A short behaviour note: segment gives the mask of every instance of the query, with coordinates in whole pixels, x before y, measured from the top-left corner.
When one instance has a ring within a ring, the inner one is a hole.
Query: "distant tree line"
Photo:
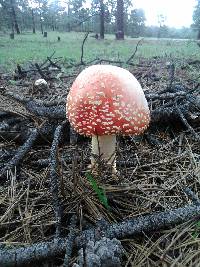
[[[170,28],[165,25],[165,18],[162,14],[158,15],[158,26],[145,26],[145,12],[141,9],[134,9],[131,0],[92,0],[89,8],[86,0],[67,0],[63,1],[57,0],[0,0],[0,31],[9,31],[19,34],[30,29],[35,34],[38,30],[42,33],[45,31],[90,31],[96,33],[96,37],[103,39],[105,33],[115,33],[117,39],[124,39],[124,34],[134,37],[144,36],[145,37],[153,37],[186,38],[191,38],[195,37],[193,29],[195,30],[199,39],[200,39],[200,0],[197,1],[197,5],[194,11],[193,17],[194,23],[191,28],[184,28],[180,29]]]

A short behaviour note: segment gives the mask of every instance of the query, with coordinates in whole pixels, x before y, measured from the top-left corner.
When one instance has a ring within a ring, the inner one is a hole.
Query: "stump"
[[[117,40],[124,40],[124,32],[120,31],[117,31],[115,34]]]
[[[10,33],[10,39],[14,39],[14,33]]]

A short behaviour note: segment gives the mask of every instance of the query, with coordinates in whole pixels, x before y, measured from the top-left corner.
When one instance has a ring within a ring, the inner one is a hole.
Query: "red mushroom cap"
[[[119,67],[108,65],[94,65],[87,68],[80,73],[74,82],[67,97],[67,116],[73,128],[79,133],[87,136],[98,135],[113,135],[117,134],[132,135],[137,135],[143,132],[148,126],[150,119],[150,114],[146,98],[140,85],[136,78],[128,71]]]

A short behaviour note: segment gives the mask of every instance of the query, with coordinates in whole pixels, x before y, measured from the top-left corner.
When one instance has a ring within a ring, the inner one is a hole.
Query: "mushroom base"
[[[98,159],[102,160],[107,164],[112,167],[112,172],[115,173],[116,173],[116,135],[104,135],[100,136],[92,136],[92,151],[91,162],[92,166],[96,165],[97,164],[98,166]]]

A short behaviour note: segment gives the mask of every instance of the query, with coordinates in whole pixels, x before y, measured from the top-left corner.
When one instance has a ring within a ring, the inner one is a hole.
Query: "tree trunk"
[[[200,29],[198,29],[197,38],[197,40],[200,40]]]
[[[56,29],[56,19],[55,21],[53,16],[52,15],[51,22],[51,28],[54,32]]]
[[[71,13],[70,5],[68,3],[68,9],[67,14],[69,21],[67,24],[67,28],[66,28],[69,33],[71,30],[71,25],[70,21]]]
[[[105,13],[105,9],[103,0],[100,0],[100,39],[104,39],[104,34],[105,28],[104,23]]]
[[[11,31],[14,36],[14,24],[12,20],[11,22]]]
[[[16,14],[14,6],[14,1],[12,0],[10,0],[11,8],[11,18],[13,22],[14,26],[15,29],[17,34],[20,34],[19,26],[18,26]]]
[[[36,33],[35,24],[34,12],[32,8],[31,12],[32,14],[32,24],[33,34],[35,34]]]
[[[117,25],[115,26],[117,26],[116,37],[117,40],[123,40],[124,38],[124,4],[123,0],[117,0],[117,8],[116,21]]]
[[[161,36],[161,25],[158,29],[157,38],[160,38]]]
[[[41,31],[42,35],[44,33],[43,26],[43,25],[41,13],[40,11],[40,23]]]

